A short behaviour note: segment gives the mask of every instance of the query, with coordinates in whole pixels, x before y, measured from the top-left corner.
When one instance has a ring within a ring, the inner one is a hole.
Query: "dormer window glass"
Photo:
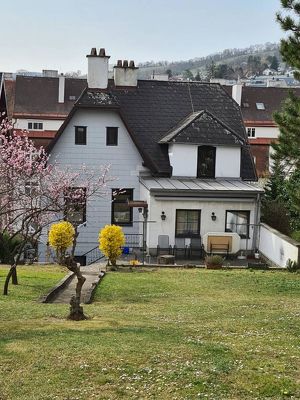
[[[198,149],[198,153],[197,174],[197,178],[215,178],[215,170],[216,152],[216,148],[212,146],[199,146]]]

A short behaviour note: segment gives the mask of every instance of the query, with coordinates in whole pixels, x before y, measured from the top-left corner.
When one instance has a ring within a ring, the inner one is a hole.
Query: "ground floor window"
[[[78,225],[86,222],[86,188],[82,187],[71,187],[66,190],[64,196],[64,215],[66,219],[74,225]]]
[[[227,210],[226,213],[226,222],[225,231],[228,232],[233,232],[238,233],[241,238],[249,238],[249,231],[250,215],[250,211],[239,211]]]
[[[185,237],[187,238],[192,237],[196,237],[200,235],[200,218],[201,210],[187,210],[177,209],[176,212],[176,224],[175,237]]]
[[[132,226],[133,220],[133,215],[132,208],[128,206],[128,201],[133,200],[133,189],[113,189],[112,194],[112,213],[111,218],[112,224],[130,226]]]

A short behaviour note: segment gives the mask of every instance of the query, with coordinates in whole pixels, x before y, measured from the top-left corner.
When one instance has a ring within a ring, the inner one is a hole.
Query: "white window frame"
[[[44,129],[44,123],[41,121],[28,121],[27,124],[27,129],[33,131],[43,131]],[[40,128],[34,128],[34,124],[40,124],[43,126]],[[29,124],[33,125],[32,126],[30,129]]]
[[[253,138],[256,137],[256,131],[255,127],[249,127],[245,128],[247,129],[247,134],[249,138]]]

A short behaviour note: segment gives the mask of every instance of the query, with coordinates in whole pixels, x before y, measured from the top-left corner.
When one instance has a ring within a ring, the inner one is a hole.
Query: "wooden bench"
[[[215,252],[218,253],[226,253],[226,256],[228,256],[230,247],[228,242],[226,243],[211,243],[210,246],[210,252],[211,254]]]

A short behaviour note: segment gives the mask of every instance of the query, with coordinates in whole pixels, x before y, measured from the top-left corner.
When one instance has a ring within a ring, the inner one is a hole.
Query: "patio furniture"
[[[232,238],[227,236],[219,236],[215,235],[217,236],[209,236],[208,241],[208,250],[210,254],[226,254],[226,258],[227,258],[232,248]]]
[[[189,248],[189,257],[191,258],[197,256],[200,258],[203,258],[204,254],[204,249],[202,244],[201,243],[201,237],[196,237],[198,238],[191,238],[191,240]]]
[[[169,244],[169,236],[167,235],[159,235],[158,238],[157,252],[157,256],[159,256],[162,254],[171,254],[172,252],[172,248]]]
[[[173,248],[173,253],[175,257],[177,257],[181,256],[185,258],[187,257],[188,250],[188,246],[185,243],[185,238],[175,238],[175,244]]]

